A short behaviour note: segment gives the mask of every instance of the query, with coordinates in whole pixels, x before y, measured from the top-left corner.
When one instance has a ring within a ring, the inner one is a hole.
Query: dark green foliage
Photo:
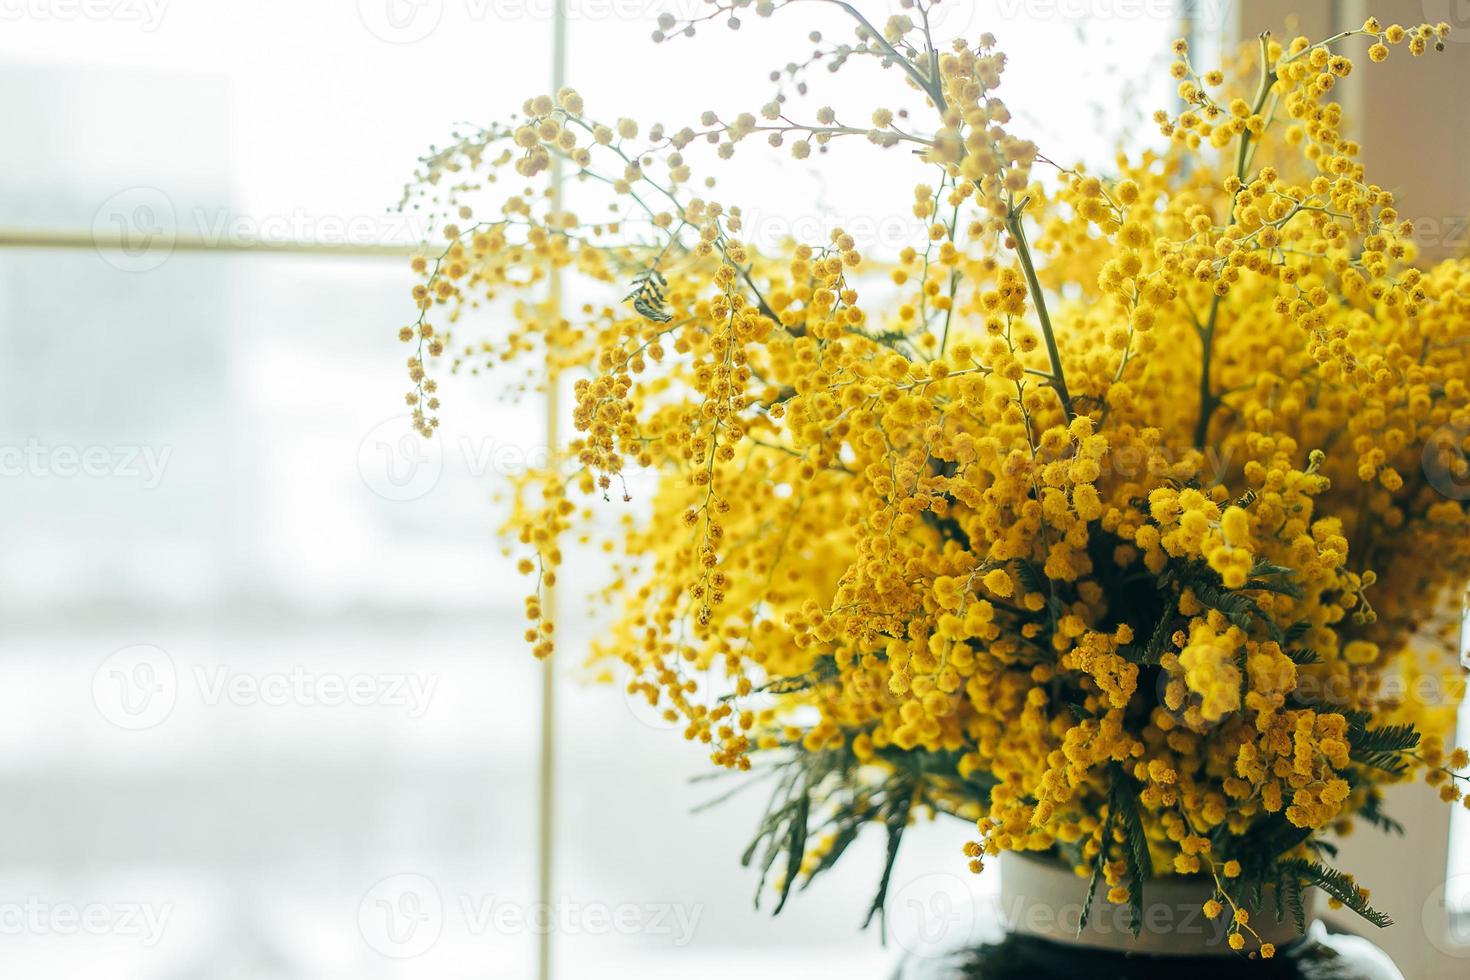
[[[1220,612],[1231,623],[1249,634],[1258,623],[1265,628],[1270,637],[1280,645],[1285,641],[1284,631],[1261,608],[1254,598],[1239,590],[1230,590],[1202,578],[1190,583],[1197,598],[1205,605]],[[1248,582],[1246,588],[1261,588]]]
[[[1276,913],[1278,922],[1283,920],[1285,914],[1290,914],[1298,932],[1305,932],[1306,926],[1302,883],[1300,878],[1293,874],[1284,874],[1276,881]]]
[[[1349,718],[1348,738],[1351,747],[1350,756],[1353,761],[1396,775],[1402,774],[1408,768],[1408,760],[1405,754],[1418,746],[1421,736],[1412,724],[1403,724],[1369,728],[1362,712],[1355,712]]]
[[[1367,797],[1357,815],[1379,830],[1392,835],[1403,836],[1405,832],[1403,825],[1383,812],[1382,808],[1383,798],[1376,792],[1372,792]]]
[[[1153,867],[1143,826],[1138,810],[1139,795],[1142,787],[1116,764],[1113,768],[1108,803],[1110,813],[1115,814],[1124,836],[1123,853],[1128,881],[1131,927],[1134,937],[1139,936],[1143,923],[1143,882],[1153,877]]]
[[[912,789],[905,789],[898,792],[890,801],[884,812],[884,822],[887,838],[884,867],[879,886],[863,924],[868,926],[874,917],[883,915],[888,890],[912,801]]]
[[[1293,644],[1297,642],[1309,632],[1311,628],[1311,624],[1309,620],[1300,620],[1290,625],[1284,632],[1285,641],[1289,644]]]
[[[672,316],[665,307],[665,290],[667,286],[667,279],[656,269],[648,269],[634,277],[631,291],[623,299],[633,301],[634,310],[646,319],[658,323],[666,323],[672,321]]]
[[[1250,590],[1268,591],[1299,599],[1303,594],[1300,586],[1293,579],[1295,570],[1258,559],[1253,566],[1247,583],[1243,588]]]
[[[777,782],[753,840],[740,858],[743,866],[759,865],[760,873],[755,900],[757,907],[777,861],[782,859],[784,874],[773,914],[781,911],[797,881],[808,843],[815,835],[832,835],[832,846],[798,882],[803,890],[820,874],[833,867],[867,824],[882,824],[887,838],[886,857],[881,880],[863,925],[882,915],[899,847],[913,807],[922,804],[939,810],[944,808],[930,793],[941,791],[945,799],[987,800],[996,780],[987,773],[977,773],[965,781],[954,776],[960,752],[923,753],[889,748],[878,753],[893,769],[879,784],[859,788],[856,772],[861,764],[849,747],[817,752],[795,751],[766,772],[777,774]]]
[[[804,788],[797,798],[795,811],[789,823],[787,838],[786,874],[783,881],[779,900],[773,914],[778,914],[784,907],[796,878],[804,856],[812,798],[808,788]]]
[[[1392,920],[1388,915],[1370,907],[1349,877],[1344,873],[1320,863],[1297,860],[1281,863],[1280,870],[1283,877],[1295,877],[1305,884],[1318,887],[1366,920],[1381,928],[1392,924]]]
[[[783,695],[807,690],[836,678],[839,673],[834,656],[823,656],[818,658],[812,668],[800,675],[778,678],[752,688],[752,693],[761,693]],[[738,695],[728,693],[719,699],[723,702],[734,700]]]
[[[1112,834],[1114,811],[1110,808],[1105,818],[1101,829],[1100,846],[1094,858],[1080,917],[1077,932],[1080,937],[1088,922],[1098,882],[1102,878]]]

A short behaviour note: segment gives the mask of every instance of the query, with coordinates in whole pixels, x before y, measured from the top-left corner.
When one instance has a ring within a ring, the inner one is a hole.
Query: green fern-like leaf
[[[652,322],[665,323],[672,321],[672,315],[665,308],[665,290],[667,286],[667,279],[656,269],[647,269],[633,278],[632,288],[624,300],[632,300],[635,311]]]
[[[1311,629],[1313,624],[1308,620],[1300,620],[1291,624],[1283,633],[1286,643],[1293,644],[1302,639]]]
[[[778,678],[752,688],[752,693],[788,694],[808,690],[835,678],[838,673],[835,658],[828,656],[820,657],[811,669],[799,675]],[[726,702],[734,700],[739,696],[734,694],[721,695],[719,701]]]
[[[907,790],[901,791],[890,800],[884,816],[887,837],[884,868],[878,889],[871,904],[863,925],[868,926],[874,917],[883,915],[893,870],[906,826],[912,799],[912,787]]]
[[[1192,585],[1196,595],[1202,603],[1220,612],[1230,623],[1249,633],[1255,623],[1261,624],[1276,643],[1281,644],[1285,637],[1284,632],[1270,616],[1266,615],[1254,598],[1239,591],[1230,591],[1206,581],[1196,580]]]
[[[779,914],[784,907],[800,871],[805,848],[811,804],[811,796],[808,786],[798,798],[796,809],[789,824],[786,847],[786,868],[778,902],[773,914]]]
[[[1107,859],[1108,845],[1111,840],[1114,812],[1111,808],[1105,818],[1101,832],[1101,845],[1094,859],[1077,928],[1077,936],[1081,935],[1088,922],[1098,883],[1102,878]]]
[[[1301,879],[1294,874],[1283,874],[1276,883],[1276,912],[1278,923],[1284,920],[1284,914],[1290,914],[1298,932],[1303,934],[1306,928],[1305,911]]]
[[[1016,574],[1025,592],[1037,592],[1046,594],[1049,590],[1045,582],[1034,566],[1029,561],[1020,560],[1015,563]]]
[[[1281,870],[1284,876],[1293,876],[1303,883],[1318,887],[1366,920],[1381,928],[1391,925],[1393,921],[1390,916],[1369,906],[1351,879],[1344,873],[1318,862],[1290,861],[1282,863]]]
[[[1400,724],[1371,728],[1349,729],[1349,740],[1354,751],[1371,752],[1397,752],[1406,751],[1417,747],[1420,740],[1420,733],[1412,724]]]
[[[1420,734],[1412,724],[1388,725],[1370,729],[1366,724],[1354,724],[1355,717],[1349,720],[1350,757],[1356,762],[1396,775],[1402,774],[1408,768],[1408,760],[1404,754],[1417,747],[1420,741]]]
[[[1173,632],[1177,617],[1173,611],[1173,596],[1166,599],[1166,607],[1154,625],[1146,642],[1141,648],[1136,645],[1129,645],[1118,652],[1131,661],[1144,665],[1158,665]]]
[[[1112,782],[1109,793],[1109,807],[1116,815],[1124,835],[1124,858],[1128,880],[1131,932],[1136,937],[1140,934],[1143,922],[1143,883],[1154,875],[1146,837],[1138,810],[1138,798],[1141,787],[1119,767],[1114,766]]]

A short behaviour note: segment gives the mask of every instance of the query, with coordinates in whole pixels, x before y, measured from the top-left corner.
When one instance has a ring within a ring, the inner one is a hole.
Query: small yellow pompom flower
[[[1221,519],[1221,530],[1226,543],[1233,547],[1237,547],[1247,544],[1250,538],[1250,529],[1249,516],[1243,508],[1237,506],[1233,506],[1226,509]]]
[[[1006,569],[993,569],[983,577],[983,582],[986,588],[996,595],[1002,598],[1012,596],[1014,589],[1013,583]]]

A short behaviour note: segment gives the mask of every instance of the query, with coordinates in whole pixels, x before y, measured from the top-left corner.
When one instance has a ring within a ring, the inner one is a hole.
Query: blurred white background
[[[500,552],[494,494],[507,474],[538,454],[539,404],[506,402],[489,379],[457,378],[446,385],[443,438],[426,454],[404,439],[401,324],[411,317],[405,260],[373,252],[419,239],[418,217],[390,212],[419,154],[461,122],[492,122],[549,84],[552,0],[0,0],[0,119],[6,147],[0,225],[11,239],[127,234],[129,250],[10,246],[0,266],[0,530],[0,976],[19,979],[91,976],[142,980],[523,977],[533,974],[537,928],[534,858],[539,672],[520,640],[523,583]],[[910,835],[895,881],[894,942],[857,929],[880,870],[879,840],[862,841],[839,869],[774,920],[750,907],[755,878],[736,864],[758,812],[761,789],[698,817],[687,812],[724,784],[689,784],[705,757],[613,688],[584,689],[568,667],[561,675],[553,941],[558,977],[876,977],[919,937],[904,933],[903,906],[995,887],[962,871],[963,825],[935,825]],[[1108,135],[1169,97],[1161,58],[1180,21],[1168,4],[983,3],[950,1],[941,33],[995,32],[1012,59],[1004,91],[1027,131],[1057,160],[1108,158]],[[702,109],[753,110],[770,96],[766,72],[806,53],[805,31],[840,24],[816,7],[658,47],[647,39],[658,12],[698,10],[695,0],[569,0],[569,77],[595,114],[691,123]],[[846,224],[907,214],[910,160],[854,144],[821,179],[783,153],[753,145],[720,173],[730,202],[759,185],[766,215]],[[316,242],[358,255],[172,249],[169,241],[192,235],[218,244]],[[894,82],[850,74],[807,104],[871,105],[863,86]],[[567,661],[589,633],[564,589]],[[880,23],[888,2],[859,3]]]

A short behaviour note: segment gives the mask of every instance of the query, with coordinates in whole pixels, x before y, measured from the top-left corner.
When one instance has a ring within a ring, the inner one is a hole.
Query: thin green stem
[[[1220,398],[1213,390],[1210,379],[1214,339],[1222,297],[1217,291],[1212,299],[1206,323],[1201,331],[1202,354],[1200,384],[1200,409],[1193,440],[1197,448],[1205,445],[1212,416],[1220,404]],[[1269,34],[1264,33],[1259,36],[1260,50],[1260,81],[1251,109],[1252,117],[1261,111],[1277,78],[1276,72],[1269,64]],[[1250,153],[1252,131],[1248,128],[1242,133],[1236,159],[1235,177],[1242,187]],[[1236,223],[1235,205],[1241,188],[1239,185],[1232,196],[1227,227]]]
[[[947,110],[947,104],[942,93],[939,77],[929,78],[906,57],[895,49],[887,40],[882,33],[871,24],[866,17],[851,4],[842,0],[829,0],[858,22],[873,41],[880,45],[884,50],[932,100],[941,114]]]
[[[1217,291],[1212,298],[1206,324],[1200,331],[1202,347],[1202,357],[1199,388],[1200,394],[1200,410],[1194,434],[1194,445],[1198,448],[1203,448],[1208,435],[1208,428],[1214,412],[1218,407],[1219,401],[1210,384],[1213,341],[1222,296]]]
[[[1056,392],[1064,410],[1065,417],[1069,423],[1074,415],[1071,397],[1066,384],[1058,345],[1043,293],[1024,233],[1022,215],[1029,198],[1010,208],[1005,219],[1006,228],[1013,242],[1037,313],[1050,363],[1051,371],[1049,383]]]

